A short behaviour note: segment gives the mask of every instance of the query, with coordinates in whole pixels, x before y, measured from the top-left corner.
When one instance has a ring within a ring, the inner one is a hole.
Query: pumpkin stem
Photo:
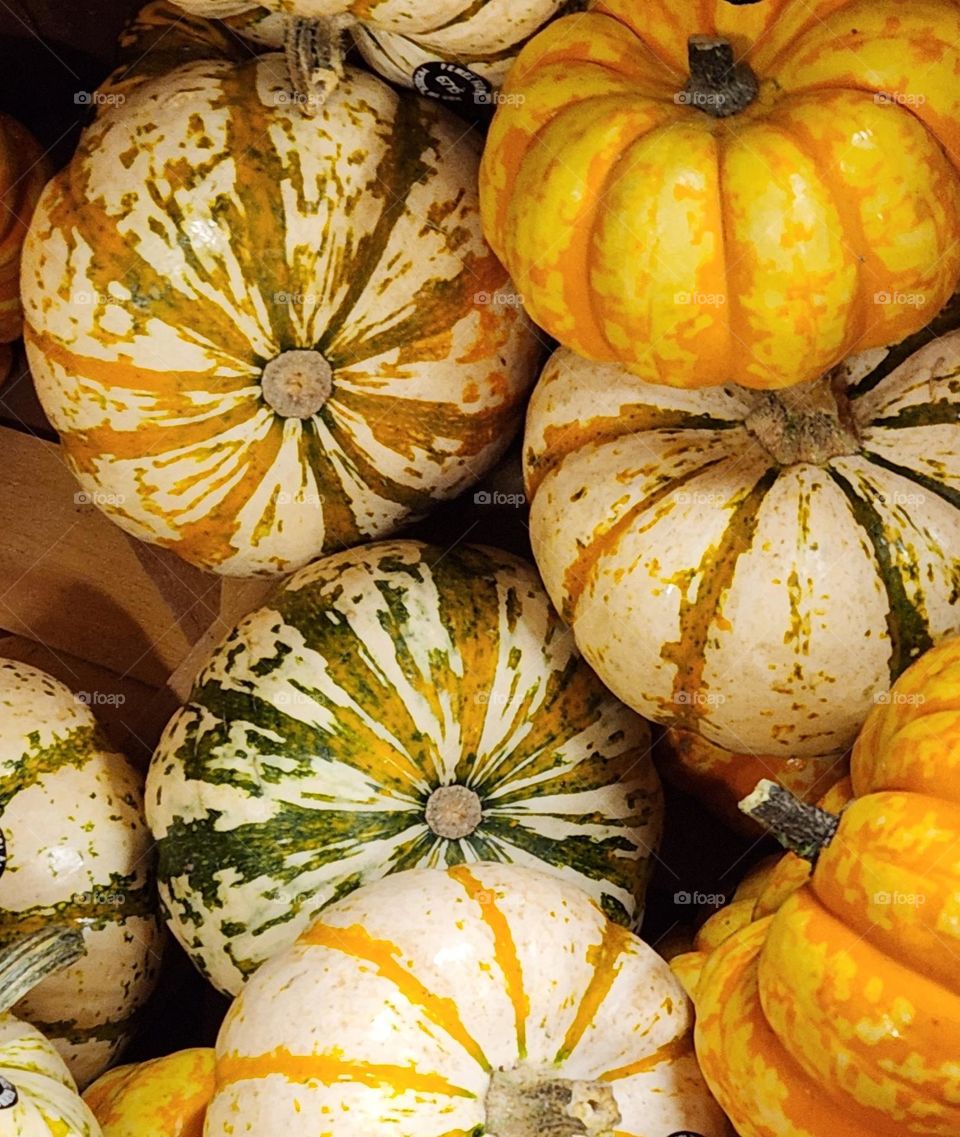
[[[263,370],[261,380],[263,399],[279,415],[286,418],[308,419],[318,413],[332,393],[333,385],[333,369],[319,351],[294,349],[284,352],[269,361]]]
[[[596,1081],[562,1079],[550,1073],[500,1069],[493,1073],[485,1102],[486,1116],[484,1129],[489,1137],[611,1137],[622,1119],[611,1085]]]
[[[428,825],[435,834],[444,839],[457,840],[470,836],[479,825],[482,819],[482,802],[476,792],[463,785],[448,785],[439,787],[433,791],[427,801],[425,809],[425,818]]]
[[[0,1014],[4,1014],[50,975],[65,968],[80,959],[86,952],[82,934],[77,930],[60,926],[46,928],[17,939],[0,953]]]
[[[754,791],[739,803],[739,808],[748,816],[762,824],[785,848],[811,863],[815,863],[821,851],[833,838],[839,825],[840,818],[814,805],[803,802],[773,781],[766,779],[759,782]]]
[[[695,108],[715,118],[724,118],[740,113],[755,101],[759,92],[759,82],[751,67],[746,62],[736,63],[731,42],[721,36],[695,35],[688,39],[688,56],[690,77],[677,101]]]
[[[801,463],[823,464],[834,457],[856,453],[862,448],[859,433],[839,372],[822,378],[777,392],[759,392],[755,407],[745,420],[745,426],[779,465],[786,466]]]
[[[306,117],[314,117],[343,77],[345,50],[344,44],[346,29],[352,17],[342,16],[291,20],[286,32],[285,51],[290,80],[301,111]]]

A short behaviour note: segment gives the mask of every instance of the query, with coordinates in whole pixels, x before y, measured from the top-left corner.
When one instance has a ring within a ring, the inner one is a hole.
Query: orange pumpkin
[[[960,1043],[960,1007],[956,962],[960,941],[957,907],[960,879],[960,638],[950,639],[926,654],[901,677],[886,700],[871,713],[852,753],[852,786],[856,796],[839,817],[798,803],[769,782],[745,806],[771,824],[774,832],[815,864],[808,880],[790,893],[774,913],[735,931],[708,959],[696,988],[698,1056],[708,1082],[742,1137],[946,1137],[960,1132],[960,1099],[956,1092],[956,1056]]]
[[[49,166],[37,141],[19,122],[7,115],[0,114],[0,226],[0,346],[20,337],[22,322],[19,283],[21,249],[34,208],[50,173]],[[5,352],[0,355],[0,383],[5,378],[11,361],[10,352]]]
[[[814,379],[852,352],[890,343],[919,329],[944,305],[960,274],[960,7],[952,0],[739,0],[595,0],[589,12],[556,20],[527,45],[507,78],[481,170],[481,202],[487,238],[509,270],[531,316],[566,347],[593,361],[620,362],[645,380],[684,387],[738,384],[771,390]]]
[[[103,1075],[84,1092],[83,1098],[101,1127],[103,1137],[202,1137],[206,1109],[215,1092],[214,1049],[197,1048],[183,1051],[135,1065],[117,1067]]]

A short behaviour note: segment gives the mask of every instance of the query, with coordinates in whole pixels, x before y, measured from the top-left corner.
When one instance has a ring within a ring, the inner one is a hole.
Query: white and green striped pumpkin
[[[57,1050],[39,1030],[15,1017],[10,1011],[13,1005],[24,1000],[39,982],[48,981],[58,970],[75,962],[84,955],[83,937],[76,931],[59,925],[30,932],[0,949],[0,1137],[102,1137],[99,1125],[79,1095],[75,1081]]]
[[[386,78],[410,88],[417,68],[427,63],[457,63],[499,87],[523,45],[555,16],[580,6],[567,0],[360,0],[264,0],[263,4],[244,0],[177,0],[178,6],[189,13],[222,20],[255,43],[282,47],[291,23],[296,20],[320,21],[349,32],[367,63]]]
[[[614,693],[648,718],[693,732],[733,752],[795,759],[841,753],[851,744],[868,711],[912,660],[938,639],[960,631],[960,334],[930,331],[894,349],[878,349],[848,361],[832,377],[775,395],[731,387],[697,391],[642,384],[617,366],[588,363],[563,350],[553,356],[531,401],[524,444],[534,552],[547,589],[572,628],[584,656]]]
[[[135,537],[169,547],[200,567],[239,576],[283,573],[326,553],[381,535],[467,487],[495,462],[519,426],[523,399],[535,377],[539,343],[518,305],[497,302],[510,282],[482,238],[477,205],[478,143],[444,107],[392,89],[367,73],[350,71],[317,118],[306,120],[289,101],[281,55],[228,60],[204,39],[192,45],[201,56],[165,74],[136,73],[106,90],[114,97],[85,132],[71,164],[47,186],[26,241],[22,276],[28,354],[42,404],[60,434],[66,460],[94,502]]]
[[[615,700],[578,657],[572,638],[554,613],[532,566],[499,550],[463,547],[446,551],[412,541],[393,541],[338,554],[299,571],[265,606],[248,616],[227,636],[198,676],[190,700],[170,721],[154,757],[147,781],[147,816],[159,849],[160,892],[173,932],[198,966],[220,990],[234,993],[264,960],[288,945],[325,905],[367,881],[410,867],[497,860],[545,868],[585,888],[610,916],[625,924],[639,921],[650,861],[661,831],[661,800],[645,722]]]
[[[164,935],[158,911],[149,832],[142,813],[142,777],[102,737],[88,704],[61,683],[35,667],[0,658],[0,837],[5,854],[0,880],[0,950],[23,935],[57,922],[82,931],[86,952],[76,963],[47,977],[15,1008],[18,1015],[37,1026],[57,1046],[78,1082],[84,1086],[112,1062],[132,1033],[137,1013],[154,989]]]
[[[239,995],[223,1023],[216,1045],[216,1092],[207,1111],[204,1137],[314,1137],[319,1132],[355,1137],[392,1133],[408,1137],[698,1137],[723,1137],[731,1131],[703,1081],[693,1050],[691,1004],[665,961],[630,931],[607,920],[588,895],[566,880],[512,865],[487,863],[452,867],[442,873],[414,870],[365,886],[326,910],[295,944],[266,964]]]

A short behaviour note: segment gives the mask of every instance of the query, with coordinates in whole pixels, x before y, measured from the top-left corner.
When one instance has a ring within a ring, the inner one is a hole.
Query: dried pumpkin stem
[[[458,840],[469,836],[477,829],[482,819],[482,802],[476,792],[462,785],[450,785],[437,788],[428,798],[425,809],[425,819],[431,830],[439,837],[451,840]]]
[[[739,803],[739,808],[747,815],[761,824],[787,849],[804,859],[814,863],[822,850],[833,838],[839,825],[840,818],[816,806],[802,802],[791,793],[768,778],[758,783],[754,791]]]
[[[678,101],[691,106],[715,118],[725,118],[740,113],[755,101],[759,92],[759,82],[751,67],[745,62],[735,63],[733,47],[729,40],[719,36],[695,35],[688,39],[688,56],[690,76]]]
[[[263,397],[267,404],[279,415],[286,418],[308,419],[318,413],[332,393],[333,385],[333,371],[325,357],[319,351],[295,349],[282,353],[267,363],[262,373],[261,384]]]
[[[82,957],[86,951],[82,935],[79,931],[62,926],[54,926],[29,934],[15,941],[0,952],[0,1014],[6,1013],[48,976],[67,967]]]
[[[492,1076],[485,1102],[486,1116],[484,1130],[491,1137],[611,1137],[622,1119],[610,1084],[595,1081],[562,1079],[552,1075],[520,1070],[497,1070]]]
[[[308,117],[314,117],[341,80],[344,74],[345,36],[350,17],[339,16],[291,20],[286,32],[285,51],[291,85],[302,113]]]
[[[838,376],[826,377],[777,392],[760,392],[754,408],[745,420],[745,426],[778,464],[785,466],[800,463],[824,464],[833,457],[857,453],[862,445],[849,403]]]

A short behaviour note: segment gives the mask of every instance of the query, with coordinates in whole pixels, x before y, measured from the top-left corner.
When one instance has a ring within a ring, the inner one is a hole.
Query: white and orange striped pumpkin
[[[582,654],[616,695],[648,718],[695,733],[728,750],[785,759],[840,754],[851,744],[869,709],[913,659],[942,637],[960,630],[960,331],[937,337],[930,331],[890,351],[882,349],[851,359],[832,380],[775,395],[731,387],[692,392],[642,383],[618,366],[585,362],[564,349],[553,356],[531,401],[524,448],[534,554],[553,602],[572,626]],[[923,338],[931,341],[896,365]]]
[[[312,1137],[334,1123],[338,1137],[368,1137],[372,1134],[521,1137],[575,1133],[629,1137],[719,1137],[728,1132],[723,1115],[705,1088],[692,1048],[690,1003],[668,965],[640,939],[607,919],[586,894],[567,882],[517,866],[482,863],[438,871],[410,870],[358,890],[327,909],[293,946],[263,966],[230,1008],[216,1043],[216,1094],[207,1111],[204,1137]]]
[[[292,20],[325,20],[349,32],[367,63],[386,78],[409,87],[418,68],[427,63],[457,63],[499,87],[524,43],[552,18],[574,6],[569,0],[379,0],[263,0],[263,4],[244,0],[176,0],[180,8],[193,14],[220,19],[256,43],[282,47]]]
[[[171,72],[110,89],[115,98],[86,130],[74,160],[45,190],[24,249],[23,285],[28,353],[42,404],[61,436],[65,457],[93,501],[133,535],[170,548],[200,567],[242,576],[278,573],[388,531],[469,485],[494,463],[518,426],[523,398],[534,377],[539,342],[518,306],[509,302],[509,279],[481,237],[477,203],[477,144],[442,106],[394,90],[368,74],[351,70],[317,118],[306,120],[291,103],[280,54],[251,59],[199,58]]]

